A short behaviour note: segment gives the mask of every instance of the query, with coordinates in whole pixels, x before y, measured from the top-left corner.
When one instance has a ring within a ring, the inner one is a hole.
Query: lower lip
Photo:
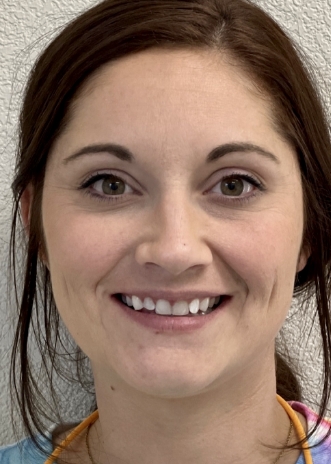
[[[138,310],[129,309],[128,307],[116,298],[112,296],[111,299],[119,306],[126,316],[135,322],[145,327],[161,332],[192,332],[201,328],[215,321],[215,320],[230,302],[232,298],[232,296],[225,297],[223,303],[209,314],[197,316],[167,316],[159,315],[153,312],[149,313],[145,313]]]

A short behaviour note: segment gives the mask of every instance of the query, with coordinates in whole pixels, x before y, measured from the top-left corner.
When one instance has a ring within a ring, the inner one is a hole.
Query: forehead
[[[169,105],[176,103],[178,97],[182,95],[193,103],[197,100],[204,99],[209,106],[211,102],[208,97],[214,98],[216,92],[220,97],[239,91],[246,92],[254,102],[259,98],[256,88],[251,81],[238,66],[231,65],[230,57],[219,52],[190,50],[168,50],[152,49],[125,57],[105,65],[94,73],[83,86],[75,103],[75,109],[83,109],[84,103],[89,106],[92,100],[108,97],[103,108],[108,103],[124,104],[142,96],[150,106],[156,95],[160,104],[163,96],[167,90],[166,102],[170,93],[177,97],[175,101],[168,101]]]
[[[252,105],[268,110],[265,97],[261,99],[261,93],[257,91],[257,87],[232,60],[232,64],[229,56],[219,52],[190,50],[166,50],[152,49],[129,56],[105,65],[91,76],[81,90],[75,103],[75,112],[81,111],[93,101],[102,100],[97,103],[103,103],[101,108],[106,109],[107,104],[111,103],[115,109],[133,103],[130,108],[138,110],[147,105],[152,109],[156,109],[166,104],[170,108],[175,106],[177,110],[183,102],[194,107],[197,103],[201,106],[219,110],[218,104],[220,100],[225,104],[235,99],[237,104],[241,101],[246,105],[250,99]]]
[[[228,56],[217,52],[189,50],[166,50],[152,49],[126,57],[108,64],[94,74],[85,84],[71,108],[69,122],[65,132],[60,138],[72,150],[88,144],[113,141],[120,143],[124,140],[127,146],[137,147],[143,151],[181,149],[206,151],[206,143],[215,145],[241,140],[263,145],[267,142],[272,145],[281,138],[273,126],[271,103],[261,95],[254,84]]]

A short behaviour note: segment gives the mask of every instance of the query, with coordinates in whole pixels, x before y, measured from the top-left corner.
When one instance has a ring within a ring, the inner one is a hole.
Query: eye
[[[84,193],[101,201],[115,201],[122,200],[122,197],[126,194],[131,194],[135,192],[127,183],[124,179],[117,175],[110,173],[97,173],[85,181],[80,187],[84,192]],[[93,186],[93,188],[89,187]]]
[[[254,186],[260,191],[264,191],[266,190],[264,186],[260,181],[250,175],[239,173],[234,172],[229,175],[222,177],[220,181],[209,192],[219,194],[217,195],[221,197],[221,201],[232,203],[241,203],[250,201],[259,194],[256,192],[250,195],[242,196],[243,193],[247,193],[254,192]]]
[[[124,193],[126,189],[126,185],[124,181],[121,179],[113,175],[106,176],[93,183],[95,184],[95,190],[98,191],[98,186],[101,190],[100,194],[101,193],[108,195],[120,195]]]
[[[238,176],[236,177],[228,177],[222,180],[221,183],[221,192],[225,195],[236,196],[236,197],[243,194],[244,193],[249,193],[253,188],[252,184],[251,184],[244,179]]]

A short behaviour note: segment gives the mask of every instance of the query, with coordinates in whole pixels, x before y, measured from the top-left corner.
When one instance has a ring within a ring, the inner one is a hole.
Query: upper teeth
[[[178,301],[171,305],[167,300],[161,299],[157,300],[156,303],[149,297],[146,297],[143,302],[139,297],[134,295],[131,297],[127,295],[122,295],[122,299],[128,306],[132,306],[136,310],[140,310],[144,308],[148,310],[155,310],[156,314],[169,315],[186,315],[190,313],[195,314],[200,310],[204,312],[208,309],[219,303],[221,296],[209,298],[205,298],[200,300],[198,298],[194,299],[189,303],[185,301]]]

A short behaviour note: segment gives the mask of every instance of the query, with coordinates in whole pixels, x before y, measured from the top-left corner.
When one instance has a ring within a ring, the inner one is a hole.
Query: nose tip
[[[136,260],[140,266],[155,266],[163,269],[174,276],[177,276],[191,268],[204,267],[210,264],[213,258],[212,253],[208,245],[202,239],[191,234],[184,240],[169,234],[164,233],[152,240],[146,240],[139,245],[136,249]]]
[[[153,243],[144,243],[137,249],[136,256],[137,262],[142,266],[149,266],[153,265],[157,267],[165,270],[170,274],[177,276],[191,268],[202,267],[211,263],[212,259],[211,252],[202,245],[193,249],[186,242],[176,247],[168,247],[161,244]]]

